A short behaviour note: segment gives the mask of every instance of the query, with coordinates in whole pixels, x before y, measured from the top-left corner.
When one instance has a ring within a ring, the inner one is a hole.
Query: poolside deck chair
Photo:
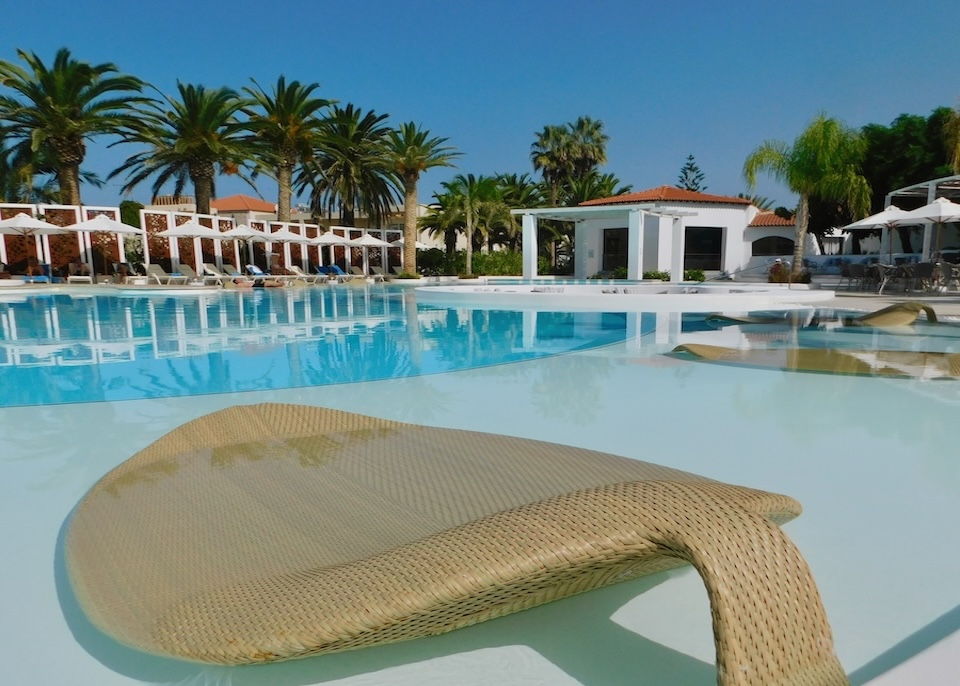
[[[327,267],[328,273],[339,282],[348,282],[354,278],[354,274],[349,274],[335,264],[332,264]]]
[[[129,646],[185,660],[231,664],[270,662],[438,634],[619,581],[691,563],[704,579],[711,602],[720,684],[847,684],[816,587],[802,556],[778,526],[800,513],[799,503],[785,496],[720,483],[673,469],[593,451],[513,437],[412,425],[317,407],[267,404],[232,407],[191,421],[156,441],[102,478],[77,505],[65,535],[65,563],[77,599],[94,625]]]
[[[176,275],[168,273],[158,264],[148,264],[146,269],[148,280],[156,281],[158,285],[183,284],[187,283],[187,277],[180,275]]]
[[[402,267],[398,266],[393,266],[391,269],[395,275],[400,276],[403,272],[403,271]]]
[[[376,281],[384,282],[392,279],[392,276],[385,271],[382,267],[376,266],[372,266],[371,270]]]
[[[247,264],[245,268],[248,276],[257,279],[269,279],[277,281],[288,282],[296,277],[289,275],[279,275],[264,271],[258,266],[254,264]]]
[[[231,276],[218,268],[213,263],[203,263],[205,281],[223,286],[227,282],[231,280]],[[242,276],[238,271],[236,276]]]
[[[208,284],[206,277],[199,274],[191,267],[185,264],[181,264],[179,267],[179,271],[182,276],[186,278],[186,283],[191,283],[195,284],[201,282]],[[209,283],[213,283],[213,281],[209,282]]]
[[[302,268],[297,265],[292,265],[288,268],[296,279],[308,284],[317,284],[321,278],[319,274],[316,275],[305,272]]]

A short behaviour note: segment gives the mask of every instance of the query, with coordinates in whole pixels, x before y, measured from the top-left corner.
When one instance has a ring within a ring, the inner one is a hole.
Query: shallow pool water
[[[708,364],[668,354],[681,344],[874,348],[953,353],[955,340],[948,329],[917,328],[912,333],[788,327],[712,326],[696,313],[552,313],[446,309],[417,306],[414,294],[375,286],[352,289],[306,289],[292,301],[266,293],[207,303],[134,298],[130,302],[33,299],[0,303],[4,326],[0,383],[6,406],[0,409],[0,607],[5,684],[316,684],[361,685],[466,684],[714,684],[710,614],[699,580],[689,569],[622,584],[434,638],[263,667],[213,668],[154,657],[123,647],[91,627],[76,605],[62,565],[61,539],[73,507],[98,478],[143,447],[185,421],[232,404],[271,401],[325,406],[427,425],[503,433],[603,450],[793,496],[804,505],[804,514],[784,527],[811,565],[834,630],[838,653],[853,683],[866,683],[960,628],[960,552],[954,530],[960,514],[960,477],[953,427],[960,404],[960,382],[948,379],[789,372],[781,369]],[[8,336],[12,310],[16,339]]]

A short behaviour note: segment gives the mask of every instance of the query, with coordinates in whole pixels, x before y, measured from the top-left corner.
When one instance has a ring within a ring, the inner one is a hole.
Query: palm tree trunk
[[[466,235],[467,239],[466,250],[466,261],[465,274],[472,275],[473,240],[474,231],[472,211],[468,210],[466,217]]]
[[[212,185],[213,187],[212,177],[204,177],[195,178],[194,182],[196,206],[196,212],[199,214],[210,214],[210,210],[212,195]]]
[[[283,222],[290,222],[292,190],[292,177],[293,165],[284,164],[280,164],[277,169],[278,193],[278,201],[277,205],[278,221]]]
[[[809,222],[809,195],[801,193],[796,218],[796,239],[793,262],[791,273],[795,277],[799,276],[803,271],[804,244]]]
[[[194,159],[189,166],[189,176],[194,186],[194,190],[196,206],[196,212],[199,214],[210,214],[210,206],[213,190],[213,181],[215,170],[213,162],[203,159]]]
[[[403,270],[411,274],[417,274],[417,255],[416,251],[417,229],[417,207],[418,203],[417,188],[417,175],[409,174],[404,176],[404,221]]]
[[[66,164],[57,170],[58,183],[60,188],[61,202],[68,205],[80,205],[81,201],[79,185],[79,164]]]

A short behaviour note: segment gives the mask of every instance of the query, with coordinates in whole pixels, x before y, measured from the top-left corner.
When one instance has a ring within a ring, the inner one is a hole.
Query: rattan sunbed
[[[938,319],[933,308],[924,303],[913,301],[907,301],[891,305],[873,312],[843,318],[842,322],[845,326],[887,328],[913,325],[917,320],[921,312],[925,314],[927,323],[937,323]],[[705,318],[706,322],[719,325],[756,324],[760,325],[771,324],[790,324],[789,314],[772,316],[754,315],[737,316],[720,313],[712,313]]]
[[[423,427],[314,407],[270,404],[236,407],[199,418],[176,429],[106,475],[80,502],[67,529],[65,552],[69,576],[79,602],[96,626],[127,645],[186,660],[233,664],[283,660],[437,634],[627,579],[692,562],[704,579],[711,604],[721,684],[843,684],[847,681],[833,651],[831,633],[815,586],[800,553],[777,526],[799,514],[800,506],[789,497],[724,484],[656,465],[571,447],[496,435]]]

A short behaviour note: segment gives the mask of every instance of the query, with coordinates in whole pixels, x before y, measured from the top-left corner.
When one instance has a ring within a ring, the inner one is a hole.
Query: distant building
[[[669,271],[673,281],[682,280],[685,269],[701,269],[706,272],[735,274],[765,264],[774,256],[791,256],[795,240],[795,227],[792,220],[783,220],[770,213],[762,213],[748,199],[702,193],[670,186],[662,186],[634,193],[588,201],[576,207],[521,209],[512,212],[523,217],[524,278],[536,276],[537,219],[550,219],[575,223],[574,277],[580,278],[627,269],[627,278],[640,279],[645,271]]]

